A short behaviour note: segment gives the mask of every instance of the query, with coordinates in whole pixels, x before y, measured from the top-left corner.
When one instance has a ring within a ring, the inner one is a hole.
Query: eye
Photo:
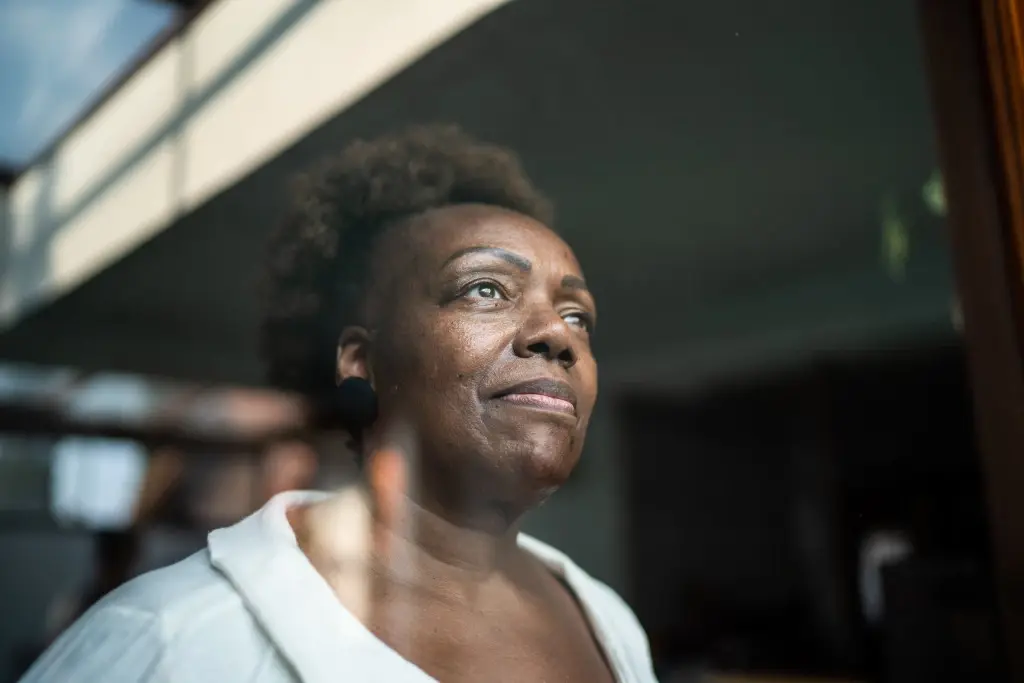
[[[563,316],[563,320],[568,324],[572,326],[581,328],[589,333],[593,331],[593,320],[588,314],[580,312],[572,312]]]
[[[493,300],[500,300],[506,298],[499,287],[495,284],[490,282],[480,282],[466,289],[463,296],[474,298]]]

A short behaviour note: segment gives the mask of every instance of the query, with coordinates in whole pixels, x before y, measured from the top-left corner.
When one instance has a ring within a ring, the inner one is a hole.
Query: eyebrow
[[[501,248],[477,246],[465,248],[458,251],[451,255],[443,264],[442,268],[454,261],[466,255],[480,253],[491,255],[501,259],[521,270],[527,272],[532,271],[532,263],[524,257]]]
[[[561,287],[565,289],[569,289],[589,291],[587,284],[583,278],[575,275],[565,275],[561,281]]]

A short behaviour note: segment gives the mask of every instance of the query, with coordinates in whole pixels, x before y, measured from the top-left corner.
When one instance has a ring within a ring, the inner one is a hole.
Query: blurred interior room
[[[1022,681],[1024,660],[1010,644],[1024,635],[1024,509],[1021,502],[1024,393],[1019,236],[1024,235],[1024,147],[1005,142],[1024,139],[1024,61],[999,61],[1024,45],[1020,0],[808,0],[685,2],[670,0],[471,0],[423,1],[252,0],[0,0],[0,163],[0,605],[0,681],[13,681],[86,604],[139,573],[174,562],[204,547],[206,532],[247,516],[280,490],[355,487],[360,475],[335,438],[312,427],[303,399],[265,385],[257,345],[259,271],[266,237],[285,211],[290,176],[348,141],[416,122],[451,122],[513,148],[556,204],[558,229],[574,247],[600,304],[601,395],[582,464],[565,489],[528,519],[527,531],[556,545],[627,598],[645,628],[661,681]]]

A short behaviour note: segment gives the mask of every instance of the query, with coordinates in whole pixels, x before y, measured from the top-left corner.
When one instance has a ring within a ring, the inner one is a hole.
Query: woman
[[[590,346],[595,306],[571,249],[550,229],[549,206],[530,184],[513,155],[448,128],[427,127],[354,145],[304,179],[296,211],[271,244],[269,312],[264,327],[264,346],[273,382],[333,404],[364,464],[366,535],[341,531],[352,522],[351,497],[295,493],[279,495],[246,521],[210,534],[208,551],[131,582],[92,609],[30,671],[25,681],[395,682],[456,681],[653,681],[645,635],[625,603],[556,550],[518,533],[522,516],[565,483],[580,455],[597,390],[597,368]]]

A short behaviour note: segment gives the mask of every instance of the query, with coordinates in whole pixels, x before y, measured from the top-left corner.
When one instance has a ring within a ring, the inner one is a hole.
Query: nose
[[[578,359],[574,336],[569,326],[551,306],[538,306],[529,316],[516,338],[513,345],[516,355],[523,358],[542,356],[551,361],[555,361],[566,369],[573,367]]]

